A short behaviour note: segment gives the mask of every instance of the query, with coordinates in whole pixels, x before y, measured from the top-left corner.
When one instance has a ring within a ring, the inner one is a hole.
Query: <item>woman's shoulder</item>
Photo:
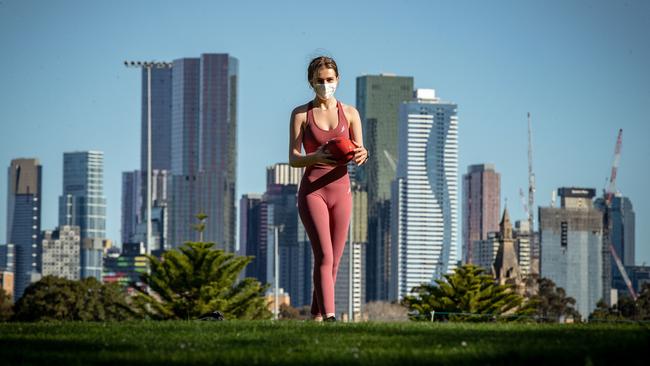
[[[306,103],[296,106],[292,111],[292,115],[296,115],[305,114],[307,113],[309,104],[311,102],[306,102]]]
[[[346,113],[352,113],[350,114],[357,113],[358,113],[357,109],[354,106],[346,104],[341,101],[340,102],[343,108]]]
[[[296,106],[292,111],[291,114],[291,123],[295,125],[296,124],[300,124],[301,128],[306,124],[307,120],[307,114],[309,102],[306,103],[301,105]]]
[[[345,104],[341,101],[341,105],[343,108],[344,113],[349,122],[352,122],[360,119],[360,116],[358,111],[354,106]]]

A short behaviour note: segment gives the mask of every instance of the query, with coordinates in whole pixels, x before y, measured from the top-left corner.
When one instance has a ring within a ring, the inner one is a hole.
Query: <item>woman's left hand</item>
[[[357,165],[361,165],[365,164],[368,158],[368,153],[367,149],[358,143],[353,140],[351,140],[355,146],[357,146],[358,147],[354,150],[355,154],[353,159]]]

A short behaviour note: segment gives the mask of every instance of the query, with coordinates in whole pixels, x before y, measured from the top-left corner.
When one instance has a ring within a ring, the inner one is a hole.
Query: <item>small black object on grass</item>
[[[214,311],[201,315],[198,319],[198,320],[211,321],[225,321],[225,318],[223,314],[219,311]]]

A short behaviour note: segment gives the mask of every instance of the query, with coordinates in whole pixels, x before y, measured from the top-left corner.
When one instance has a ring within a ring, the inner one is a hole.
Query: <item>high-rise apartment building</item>
[[[402,104],[400,109],[399,150],[397,169],[397,176],[393,184],[392,197],[392,226],[391,230],[392,262],[389,299],[401,299],[411,292],[412,288],[423,283],[430,283],[456,268],[456,258],[458,215],[458,131],[457,108],[455,104],[439,100],[432,89],[417,89],[413,100]]]
[[[388,74],[358,76],[356,80],[356,107],[360,114],[364,136],[364,144],[370,152],[368,161],[363,165],[354,169],[354,178],[368,193],[368,242],[366,256],[367,301],[388,299],[388,288],[391,265],[390,209],[391,183],[395,177],[398,149],[398,131],[400,106],[403,102],[412,100],[414,82],[413,77]]]

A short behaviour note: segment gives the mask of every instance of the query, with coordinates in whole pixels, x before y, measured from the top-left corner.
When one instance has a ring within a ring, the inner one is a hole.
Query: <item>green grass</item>
[[[457,323],[375,323],[339,324],[288,321],[282,322],[260,321],[193,322],[179,321],[153,322],[140,321],[116,323],[0,323],[0,364],[78,365],[99,364],[113,365],[128,364],[148,365],[189,364],[241,364],[318,365],[363,364],[371,365],[392,364],[579,364],[647,364],[647,350],[650,345],[650,331],[647,325],[621,324],[551,325],[493,323],[489,324]]]

